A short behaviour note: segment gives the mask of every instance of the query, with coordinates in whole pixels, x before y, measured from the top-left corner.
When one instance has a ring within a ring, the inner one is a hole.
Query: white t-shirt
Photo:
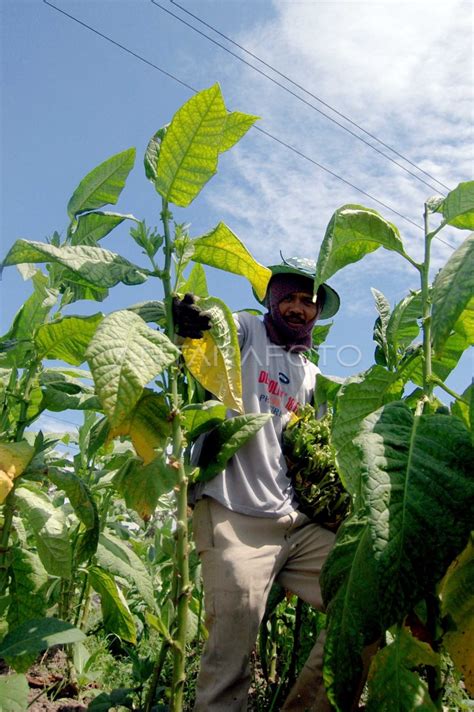
[[[200,498],[203,494],[214,498],[230,510],[254,516],[278,517],[289,513],[296,508],[292,486],[286,474],[287,469],[281,446],[282,433],[293,412],[300,406],[312,400],[318,368],[302,354],[289,352],[269,340],[263,322],[255,316],[242,312],[234,316],[237,325],[241,352],[244,413],[272,413],[273,417],[229,460],[224,471],[208,482],[197,487],[196,498]],[[229,411],[228,418],[237,414]]]

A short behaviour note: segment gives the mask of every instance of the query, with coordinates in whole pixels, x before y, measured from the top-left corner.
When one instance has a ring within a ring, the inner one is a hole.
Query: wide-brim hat
[[[312,260],[304,258],[293,258],[284,259],[282,264],[268,266],[272,273],[272,276],[279,274],[295,274],[314,281],[316,269],[316,263]],[[317,319],[328,319],[335,315],[339,309],[340,305],[340,300],[339,296],[335,290],[327,284],[323,283],[318,287],[325,292],[324,306]],[[265,299],[259,300],[261,304],[266,304]]]

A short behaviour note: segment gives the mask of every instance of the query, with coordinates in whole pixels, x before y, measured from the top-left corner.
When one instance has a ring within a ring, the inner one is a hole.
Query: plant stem
[[[431,395],[433,389],[432,376],[431,326],[431,307],[429,291],[429,280],[430,250],[431,242],[435,234],[429,232],[429,213],[427,205],[425,205],[424,217],[425,239],[425,253],[423,265],[421,267],[421,287],[422,307],[423,343],[423,393],[428,399]]]
[[[470,405],[469,402],[465,400],[462,396],[458,394],[447,386],[442,380],[435,375],[432,374],[431,381],[434,385],[438,386],[443,389],[446,393],[450,395],[458,401],[468,406]]]
[[[4,518],[0,541],[0,597],[5,594],[9,579],[8,570],[9,565],[8,560],[8,555],[9,549],[8,545],[15,507],[14,487],[6,499],[4,506]]]
[[[159,680],[168,650],[170,646],[169,642],[165,640],[162,645],[156,666],[153,672],[147,694],[144,707],[144,712],[151,712],[153,705]]]
[[[432,642],[431,644],[434,651],[439,653],[440,647],[438,642],[439,602],[436,596],[429,594],[426,599],[427,615],[427,629]],[[442,680],[440,664],[427,667],[427,677],[430,696],[437,710],[441,711],[443,708],[442,704],[443,692]]]
[[[175,575],[177,595],[177,625],[173,657],[173,677],[170,708],[172,712],[182,711],[185,676],[185,654],[188,608],[190,595],[188,525],[187,506],[187,487],[188,483],[183,458],[184,439],[180,420],[178,384],[178,368],[174,365],[168,369],[168,376],[172,422],[172,464],[177,474],[176,500],[177,508],[177,524],[175,558]],[[174,327],[172,309],[171,273],[172,241],[170,236],[168,202],[163,199],[161,216],[164,227],[165,242],[164,246],[165,262],[162,280],[164,290],[167,332],[169,338],[174,340]]]

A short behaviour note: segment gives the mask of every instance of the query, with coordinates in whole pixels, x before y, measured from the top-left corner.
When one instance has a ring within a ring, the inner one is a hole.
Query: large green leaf
[[[208,436],[200,459],[200,470],[197,481],[206,481],[212,478],[224,469],[226,463],[234,453],[252,437],[261,428],[272,418],[271,414],[247,414],[232,418],[218,425]]]
[[[84,245],[95,246],[97,242],[108,234],[126,219],[133,216],[107,212],[93,212],[82,216],[78,219],[76,228],[71,236],[71,245]]]
[[[343,522],[338,532],[336,541],[324,565],[321,576],[321,585],[325,603],[327,607],[327,634],[324,661],[324,679],[329,698],[336,705],[338,710],[350,710],[361,679],[363,667],[362,652],[365,647],[376,642],[382,633],[379,621],[378,608],[378,582],[369,529],[366,519],[353,516]]]
[[[105,630],[116,635],[121,639],[136,645],[136,628],[133,617],[131,613],[124,597],[117,585],[113,576],[99,567],[94,566],[89,568],[89,578],[91,585],[100,596],[101,602],[102,616]]]
[[[29,619],[14,630],[8,633],[0,644],[0,656],[11,662],[15,667],[15,658],[31,653],[38,653],[52,646],[72,643],[84,640],[86,635],[71,624],[56,618]]]
[[[353,495],[360,498],[361,490],[360,469],[357,463],[355,446],[352,439],[358,434],[360,423],[368,414],[378,409],[382,404],[399,398],[403,387],[401,382],[397,380],[398,376],[380,366],[376,365],[363,374],[348,381],[338,391],[334,403],[335,407],[332,431],[332,442],[336,450],[336,460],[341,478],[346,489]]]
[[[217,401],[208,401],[201,404],[195,404],[187,407],[183,412],[186,429],[186,436],[189,441],[195,440],[201,434],[207,431],[222,422],[226,416],[226,407]]]
[[[80,365],[85,359],[85,351],[99,324],[103,318],[103,314],[96,314],[91,316],[81,317],[76,316],[64,317],[40,326],[35,337],[35,342],[38,354],[41,359],[45,358],[62,360],[73,365]]]
[[[28,708],[29,686],[26,676],[22,674],[14,674],[10,675],[3,675],[0,679],[0,709],[4,712],[23,712]]]
[[[472,512],[474,508],[474,483],[471,472],[474,453],[467,430],[455,417],[438,414],[414,416],[404,402],[396,402],[388,404],[365,419],[354,442],[358,466],[364,482],[364,494],[375,555],[377,559],[380,583],[379,603],[380,615],[387,627],[399,619],[440,579],[450,562],[464,547],[472,525]]]
[[[108,159],[95,168],[83,178],[70,199],[67,209],[69,217],[74,220],[76,216],[82,213],[99,208],[107,204],[116,204],[127,177],[134,164],[136,151],[133,147]]]
[[[71,575],[72,554],[65,515],[61,509],[55,508],[46,495],[40,492],[34,492],[22,486],[16,488],[15,495],[21,512],[27,519],[35,537],[36,547],[41,560],[46,570],[52,575],[68,579]]]
[[[444,345],[460,316],[474,295],[474,233],[472,233],[451,256],[434,281],[432,291],[432,337],[435,350],[439,353],[443,350]]]
[[[397,634],[395,640],[378,652],[372,661],[368,681],[368,700],[366,708],[367,712],[412,712],[416,710],[422,712],[435,712],[438,708],[432,700],[426,682],[412,669],[424,665],[437,666],[439,662],[439,657],[428,644],[414,638],[406,628],[402,628]]]
[[[263,299],[271,276],[270,270],[257,262],[239,239],[228,226],[221,222],[209,233],[192,241],[194,252],[192,258],[194,262],[202,263],[232,273],[243,276],[248,279],[259,299]]]
[[[474,181],[468,181],[459,184],[454,190],[450,192],[437,208],[437,212],[442,212],[445,221],[450,225],[463,229],[474,230]]]
[[[138,315],[126,310],[121,310],[108,315],[101,323],[88,347],[86,355],[95,381],[97,393],[113,427],[120,424],[133,409],[143,392],[143,387],[177,359],[179,351],[165,335],[149,327]]]
[[[150,464],[144,465],[141,460],[133,458],[127,461],[114,477],[114,485],[125,500],[126,505],[138,513],[147,522],[155,511],[159,497],[171,491],[177,483],[177,471],[165,463],[165,459],[161,453]]]
[[[154,180],[156,189],[166,200],[182,207],[189,205],[216,171],[219,153],[228,150],[243,136],[258,117],[235,112],[229,114],[226,109],[219,85],[215,85],[198,93],[192,97],[177,111],[169,125],[155,134],[148,145],[145,157],[145,170],[148,178]]]
[[[439,590],[441,601],[441,614],[445,620],[450,620],[451,626],[444,636],[443,642],[456,666],[463,673],[465,685],[471,696],[474,695],[474,647],[471,643],[474,639],[474,598],[473,594],[474,586],[474,543],[472,534],[468,545],[458,558],[452,563],[441,583]]]
[[[216,171],[220,146],[227,116],[227,112],[219,85],[215,85],[198,93],[189,99],[176,113],[167,129],[159,150],[155,184],[156,190],[168,201],[182,207],[188,206]]]
[[[109,288],[120,282],[129,285],[140,284],[147,280],[146,271],[131,263],[123,257],[102,248],[91,246],[71,246],[57,247],[45,243],[23,240],[17,240],[8,253],[4,261],[4,265],[27,263],[56,262],[66,267],[70,276],[76,278],[80,284],[90,285],[100,288]]]
[[[232,112],[227,114],[219,147],[219,152],[225,152],[234,146],[247,132],[260,117],[239,112]]]
[[[100,535],[97,551],[97,561],[101,568],[110,573],[126,579],[137,588],[143,599],[152,610],[156,610],[156,605],[154,597],[152,580],[144,564],[138,555],[122,540],[109,533]]]
[[[240,355],[236,326],[231,313],[227,306],[219,299],[212,297],[199,300],[199,307],[211,316],[211,329],[205,332],[203,338],[197,339],[185,338],[182,348],[182,353],[187,367],[196,380],[207,390],[219,399],[228,407],[239,412],[243,412]]]
[[[315,281],[316,286],[321,284],[343,267],[358,260],[381,247],[397,252],[406,257],[398,229],[374,210],[357,205],[345,205],[335,211],[328,225],[320,250],[318,258]]]
[[[45,587],[48,581],[48,575],[39,558],[34,552],[15,546],[11,552],[10,577],[10,589],[11,601],[8,613],[8,621],[10,630],[14,629],[27,620],[44,616],[47,606]]]

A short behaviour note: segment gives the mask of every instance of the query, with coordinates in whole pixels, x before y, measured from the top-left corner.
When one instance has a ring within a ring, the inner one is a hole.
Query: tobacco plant
[[[12,644],[24,631],[14,627],[10,612],[13,606],[16,557],[25,556],[12,519],[19,508],[32,526],[37,553],[27,556],[32,580],[39,570],[60,578],[59,614],[80,626],[86,621],[91,588],[100,595],[105,625],[124,641],[136,642],[133,620],[116,580],[138,567],[136,583],[148,608],[146,622],[160,632],[163,642],[144,708],[151,711],[160,672],[167,652],[173,653],[173,677],[169,709],[182,710],[188,610],[192,589],[189,573],[188,483],[211,477],[242,444],[266,422],[267,416],[242,413],[240,358],[236,330],[231,313],[221,300],[208,296],[202,263],[247,277],[258,296],[263,297],[271,271],[257,263],[230,228],[222,223],[201,237],[191,238],[185,225],[174,223],[170,205],[188,207],[217,169],[219,155],[233,147],[258,117],[227,111],[218,84],[193,96],[149,142],[144,159],[145,172],[160,198],[161,232],[130,215],[99,210],[116,203],[135,160],[135,149],[129,149],[110,158],[89,173],[76,188],[66,208],[70,221],[64,241],[56,232],[49,243],[18,240],[6,255],[4,266],[17,264],[32,278],[36,290],[18,314],[3,341],[3,425],[0,482],[4,513],[0,554],[1,591],[11,621],[0,652],[21,672],[25,667],[12,652]],[[117,492],[144,521],[151,519],[161,495],[173,491],[176,502],[174,524],[174,577],[169,596],[174,613],[167,622],[161,617],[149,581],[131,550],[104,532],[109,504]],[[72,408],[97,411],[104,415],[82,444],[73,469],[41,463],[49,482],[66,494],[74,511],[72,531],[43,491],[30,482],[38,473],[37,457],[43,447],[41,434],[31,443],[25,439],[25,431],[44,409]],[[102,302],[115,284],[136,285],[155,278],[163,293],[163,299],[138,304],[105,315],[100,312],[88,317],[63,315],[63,309],[80,298]],[[211,329],[200,339],[178,338],[173,320],[172,297],[194,292],[211,320]],[[131,237],[139,245],[150,264],[140,266],[99,245],[99,241],[126,220],[132,222]],[[201,471],[189,464],[191,442],[209,428],[216,428],[220,448]],[[135,452],[112,456],[118,467],[98,474],[94,464],[95,449],[118,438],[131,440]],[[44,360],[57,359],[77,367],[87,360],[90,372],[46,368]],[[43,535],[54,531],[55,550],[45,551]],[[38,630],[62,622],[49,618],[46,622],[35,620]],[[79,595],[72,610],[77,575],[83,578]],[[232,421],[224,421],[227,407],[237,412]],[[69,624],[70,634],[75,641],[84,636]],[[46,262],[48,275],[30,266]],[[29,594],[38,589],[40,580],[34,580]],[[84,385],[84,378],[93,378],[93,388]],[[62,530],[53,530],[60,518]],[[21,616],[31,626],[29,614]],[[195,266],[185,275],[189,262]]]
[[[132,647],[137,639],[137,615],[142,630],[155,629],[163,642],[154,662],[141,665],[140,680],[153,670],[142,708],[152,710],[166,658],[172,654],[173,681],[169,694],[170,710],[182,710],[189,603],[199,632],[202,604],[189,573],[188,483],[212,477],[265,420],[265,416],[242,415],[239,347],[231,314],[223,302],[208,295],[203,263],[247,277],[258,296],[264,295],[270,272],[256,262],[230,228],[222,223],[203,236],[191,237],[185,225],[174,222],[170,206],[188,207],[216,171],[219,157],[242,137],[257,117],[227,111],[217,84],[193,97],[152,137],[145,153],[145,174],[158,194],[161,229],[151,228],[132,215],[101,210],[117,202],[136,158],[134,148],[121,152],[91,171],[79,184],[68,203],[69,226],[64,239],[56,232],[47,243],[18,240],[5,258],[4,266],[17,264],[34,289],[0,342],[0,499],[4,506],[0,545],[0,612],[4,635],[0,653],[19,673],[0,681],[2,701],[27,699],[26,670],[37,652],[57,643],[71,644],[70,652],[80,670],[92,592],[100,596],[104,628]],[[444,383],[472,338],[473,236],[460,246],[430,286],[428,278],[432,240],[445,224],[468,230],[474,227],[474,185],[462,183],[444,199],[432,199],[425,204],[425,260],[419,264],[406,252],[397,228],[371,209],[345,205],[331,218],[318,260],[317,283],[323,282],[349,263],[382,246],[401,255],[420,276],[420,288],[391,309],[382,292],[374,291],[379,317],[375,325],[376,365],[342,384],[319,376],[316,398],[333,403],[332,443],[341,480],[351,496],[351,515],[341,526],[323,573],[323,589],[328,611],[325,681],[336,709],[349,710],[358,691],[366,645],[380,645],[369,672],[367,710],[391,710],[440,709],[443,683],[439,661],[441,647],[448,650],[472,693],[472,651],[465,645],[472,631],[472,547],[469,543],[473,507],[472,454],[473,386],[459,396]],[[85,299],[102,303],[115,284],[136,285],[154,279],[163,298],[92,316],[69,315],[70,305]],[[33,432],[42,411],[84,410],[86,420],[78,435],[79,453],[70,460],[58,451],[59,439]],[[191,291],[211,318],[211,328],[202,339],[180,339],[173,323],[172,298]],[[148,260],[145,267],[99,246],[101,240],[126,221],[132,224],[130,235]],[[203,468],[190,465],[190,449],[196,437],[214,427],[219,449]],[[146,527],[156,530],[153,556],[144,564]],[[433,394],[434,386],[443,387],[454,400],[448,412]],[[123,507],[138,514],[131,531],[120,521]],[[172,512],[162,516],[156,506],[173,497]],[[160,572],[173,570],[169,585],[159,584]],[[429,216],[442,214],[442,224],[431,230]],[[237,417],[225,419],[229,407]],[[46,263],[46,274],[34,265]]]
[[[322,575],[323,593],[328,610],[328,628],[325,655],[325,682],[336,710],[350,710],[358,694],[369,647],[381,647],[369,666],[366,712],[421,709],[434,712],[441,709],[444,681],[441,674],[440,653],[446,649],[462,675],[468,692],[474,694],[473,624],[473,550],[470,538],[474,522],[473,435],[474,396],[471,383],[461,395],[446,387],[445,380],[474,339],[474,233],[469,234],[429,285],[430,252],[434,237],[447,225],[470,230],[474,229],[474,182],[461,183],[444,198],[432,198],[424,205],[425,257],[420,264],[407,253],[397,228],[371,209],[349,204],[337,210],[331,219],[319,253],[316,287],[346,265],[381,247],[398,254],[419,274],[420,290],[411,293],[392,309],[381,291],[373,290],[379,316],[375,325],[376,365],[341,384],[322,377],[317,384],[319,401],[332,400],[334,412],[332,436],[340,478],[352,497],[352,515],[342,524]],[[454,399],[449,409],[433,393],[436,385]],[[433,216],[439,220],[436,228],[429,226]],[[415,342],[421,331],[421,343]]]

